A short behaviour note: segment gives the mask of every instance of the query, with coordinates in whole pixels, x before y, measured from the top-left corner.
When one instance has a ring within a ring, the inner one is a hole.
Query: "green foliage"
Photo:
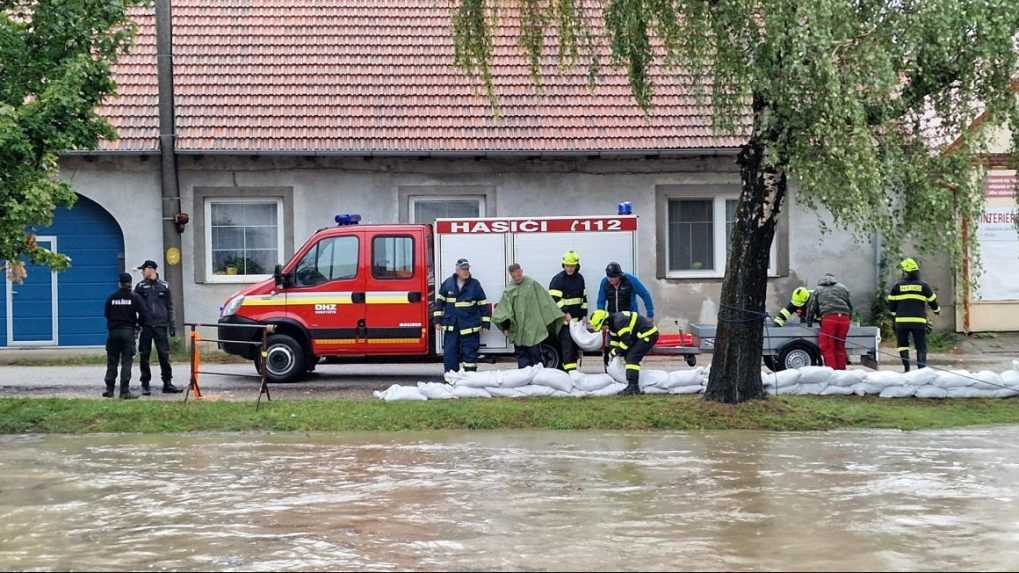
[[[940,353],[951,352],[956,349],[962,338],[959,334],[950,330],[935,330],[927,336],[928,348],[929,352]]]
[[[558,30],[559,54],[576,54],[578,34],[563,34],[564,28],[585,29],[587,14],[602,4],[604,27],[613,62],[626,68],[635,102],[646,110],[654,103],[652,72],[658,65],[692,75],[692,88],[714,108],[714,126],[719,132],[744,134],[764,148],[767,163],[776,175],[795,177],[799,203],[831,212],[835,224],[865,237],[879,231],[893,252],[909,241],[923,253],[949,254],[957,261],[961,254],[959,220],[974,220],[984,201],[974,159],[988,144],[980,131],[966,131],[979,114],[986,111],[988,125],[1010,125],[1019,151],[1019,103],[1008,87],[1017,70],[1016,36],[1019,31],[1019,6],[1015,0],[606,0],[602,3],[573,1],[572,11],[558,9],[564,2],[528,0],[512,4],[521,10],[520,42],[536,74],[552,21]],[[457,62],[470,74],[480,77],[489,96],[496,98],[488,64],[494,58],[492,1],[462,0],[453,20]],[[748,129],[750,100],[761,104],[752,130]],[[949,154],[940,145],[959,139]]]
[[[126,17],[126,8],[142,0],[37,0],[30,2],[0,0],[0,215],[0,260],[20,261],[23,256],[34,262],[62,270],[71,262],[65,257],[35,245],[29,230],[51,225],[54,208],[73,205],[75,196],[69,185],[57,178],[57,153],[67,150],[96,148],[100,139],[113,139],[116,135],[111,126],[95,112],[96,107],[116,90],[109,67],[130,44],[134,31]],[[9,271],[16,279],[24,270],[19,262],[13,262]]]

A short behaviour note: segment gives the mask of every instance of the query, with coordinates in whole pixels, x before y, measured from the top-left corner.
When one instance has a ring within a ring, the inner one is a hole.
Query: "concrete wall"
[[[659,325],[666,331],[693,321],[714,322],[722,279],[656,279],[656,251],[660,248],[655,225],[655,188],[659,185],[730,184],[738,190],[738,173],[733,155],[667,159],[621,160],[372,159],[207,156],[181,158],[179,164],[184,210],[194,210],[194,187],[291,187],[293,194],[293,242],[296,249],[318,228],[330,226],[335,213],[348,212],[361,213],[364,223],[393,223],[400,219],[400,189],[409,186],[468,186],[491,189],[489,216],[525,216],[614,213],[618,201],[631,200],[635,214],[641,215],[639,275],[653,292]],[[108,208],[124,227],[128,261],[162,257],[157,166],[155,158],[143,163],[136,158],[106,159],[89,162],[76,158],[64,160],[64,170],[77,190]],[[820,233],[817,214],[797,207],[795,193],[788,204],[789,274],[771,279],[768,309],[773,312],[788,300],[790,291],[804,282],[812,285],[826,272],[834,272],[854,293],[855,303],[866,317],[875,285],[873,249],[868,242],[857,243],[847,232]],[[182,239],[187,320],[214,320],[222,303],[243,285],[201,284],[194,282],[194,233],[203,231],[190,224]],[[600,269],[587,270],[589,281],[600,280]]]

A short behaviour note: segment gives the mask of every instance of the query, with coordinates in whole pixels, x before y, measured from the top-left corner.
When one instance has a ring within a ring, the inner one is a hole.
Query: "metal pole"
[[[267,339],[270,326],[263,330],[262,341],[260,348],[260,392],[256,404],[256,411],[260,408],[260,404],[263,393],[266,395],[267,401],[271,401],[271,397],[267,383]]]
[[[172,21],[170,0],[157,0],[155,6],[158,83],[159,137],[161,160],[161,189],[163,228],[164,268],[163,279],[168,283],[174,303],[174,316],[170,317],[177,329],[183,330],[184,312],[181,238],[174,221],[177,214],[181,212],[181,204],[175,147],[176,132],[175,121],[172,46]]]

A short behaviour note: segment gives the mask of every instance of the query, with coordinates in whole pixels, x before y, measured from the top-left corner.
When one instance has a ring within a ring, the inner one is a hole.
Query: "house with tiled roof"
[[[170,78],[173,87],[163,95],[173,125],[163,133],[165,156],[160,155],[160,92],[156,19],[152,7],[135,10],[138,35],[134,47],[114,68],[119,93],[100,109],[120,134],[94,151],[66,153],[61,162],[62,173],[81,198],[72,211],[60,210],[53,228],[39,235],[73,257],[73,269],[58,276],[40,271],[29,276],[52,281],[51,314],[37,314],[38,332],[9,332],[0,344],[98,344],[102,341],[101,301],[117,268],[132,269],[147,258],[180,273],[186,319],[213,322],[223,301],[240,286],[263,278],[319,227],[331,226],[335,213],[359,213],[365,223],[427,223],[441,216],[529,216],[614,213],[619,202],[629,200],[640,217],[638,274],[651,290],[663,331],[715,319],[726,258],[727,228],[733,217],[740,184],[735,155],[744,137],[714,131],[709,107],[695,97],[691,78],[677,70],[658,70],[653,108],[645,115],[633,101],[624,70],[611,67],[606,54],[597,86],[589,89],[586,69],[559,70],[551,48],[540,88],[535,88],[508,15],[496,35],[494,68],[497,114],[478,84],[454,65],[449,3],[411,0],[216,0],[172,0]],[[834,271],[854,292],[859,308],[867,308],[877,281],[874,248],[838,231],[822,236],[818,213],[800,208],[794,190],[781,221],[772,255],[771,311],[796,287]],[[164,239],[164,221],[179,212],[189,216],[177,247]],[[6,314],[8,323],[21,324],[17,305]],[[601,278],[602,268],[584,268],[592,283]],[[168,156],[176,177],[165,177]]]

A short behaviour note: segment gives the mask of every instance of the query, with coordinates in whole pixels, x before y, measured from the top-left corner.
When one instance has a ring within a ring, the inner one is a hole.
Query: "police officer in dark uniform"
[[[143,271],[144,279],[136,285],[134,292],[141,298],[145,306],[147,320],[141,331],[139,346],[142,394],[147,396],[151,394],[150,383],[152,376],[149,363],[153,341],[155,342],[163,385],[162,393],[178,393],[183,391],[172,384],[172,372],[169,356],[169,337],[175,337],[175,328],[173,322],[173,303],[171,293],[167,283],[159,279],[157,271],[158,266],[153,260],[146,260],[138,269]]]
[[[119,289],[107,298],[105,305],[105,316],[107,320],[108,335],[106,345],[107,356],[106,389],[102,397],[113,398],[118,364],[120,364],[120,399],[137,399],[137,395],[130,392],[129,387],[135,344],[136,329],[145,324],[145,307],[140,297],[131,291],[132,276],[122,272],[119,276]]]

